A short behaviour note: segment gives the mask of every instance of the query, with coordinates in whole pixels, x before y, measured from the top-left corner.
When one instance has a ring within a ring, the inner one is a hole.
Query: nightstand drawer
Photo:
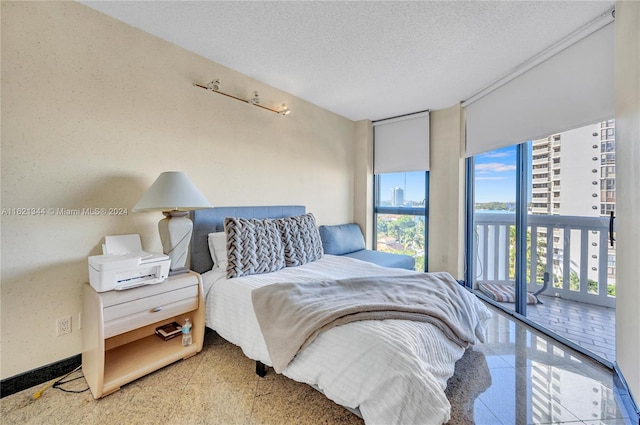
[[[144,298],[104,308],[104,337],[107,338],[141,327],[164,320],[183,313],[194,310],[198,308],[198,286],[194,285],[189,287],[167,292]]]

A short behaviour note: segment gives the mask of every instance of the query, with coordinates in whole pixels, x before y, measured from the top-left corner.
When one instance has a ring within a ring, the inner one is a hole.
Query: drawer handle
[[[155,307],[150,311],[154,313],[162,311],[163,307]]]

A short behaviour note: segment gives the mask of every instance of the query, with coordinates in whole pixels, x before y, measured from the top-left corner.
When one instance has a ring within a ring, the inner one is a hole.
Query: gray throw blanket
[[[283,371],[296,354],[312,342],[318,334],[333,327],[355,321],[395,319],[428,322],[442,330],[447,337],[464,348],[475,342],[479,320],[473,306],[477,301],[474,296],[455,281],[447,272],[434,273],[420,273],[396,276],[350,278],[341,280],[329,280],[314,282],[272,284],[252,290],[253,306],[275,370],[279,373]]]

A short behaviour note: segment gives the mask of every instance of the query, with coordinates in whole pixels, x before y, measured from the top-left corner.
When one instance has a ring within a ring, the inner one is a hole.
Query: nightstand
[[[83,287],[82,362],[83,373],[94,398],[98,399],[118,390],[123,385],[176,361],[190,357],[201,351],[204,337],[204,301],[201,276],[194,272],[169,277],[165,282],[121,291],[97,292],[86,282]],[[155,329],[159,326],[175,321],[182,324],[185,318],[189,318],[193,325],[192,332],[193,344],[183,348],[180,336],[166,341],[155,334]]]

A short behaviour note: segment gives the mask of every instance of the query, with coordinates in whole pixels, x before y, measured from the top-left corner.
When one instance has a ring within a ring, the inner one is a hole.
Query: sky
[[[516,198],[516,145],[511,146],[475,156],[475,203],[498,202],[515,202]]]

